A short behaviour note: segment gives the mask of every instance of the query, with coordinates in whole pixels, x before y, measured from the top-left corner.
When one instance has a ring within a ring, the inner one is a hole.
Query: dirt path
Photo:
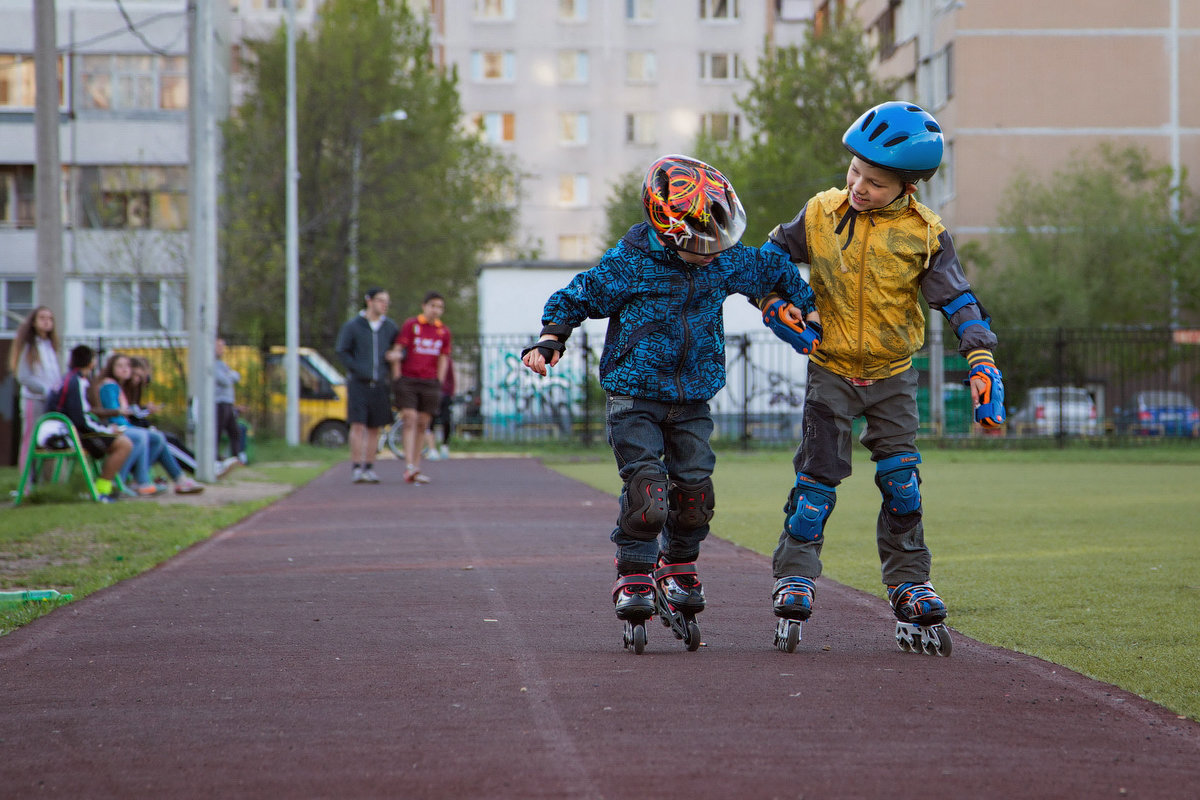
[[[701,565],[711,606],[700,618],[706,646],[691,654],[656,622],[645,655],[624,651],[609,602],[613,499],[523,459],[464,459],[428,465],[433,485],[402,486],[396,462],[381,465],[381,486],[351,485],[342,466],[150,573],[84,599],[0,640],[0,797],[472,798],[622,798],[645,794],[698,798],[945,797],[1179,798],[1200,786],[1200,726],[1134,696],[1047,663],[956,637],[951,659],[900,653],[891,637],[890,615],[882,601],[826,581],[819,586],[820,610],[794,655],[772,649],[768,558],[718,540],[708,542]]]

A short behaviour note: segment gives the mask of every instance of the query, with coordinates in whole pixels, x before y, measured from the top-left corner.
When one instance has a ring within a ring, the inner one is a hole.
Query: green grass
[[[927,540],[934,557],[932,579],[951,609],[950,625],[973,638],[1039,657],[1133,692],[1200,721],[1200,625],[1200,542],[1197,538],[1197,489],[1200,485],[1200,446],[1126,450],[1076,449],[1028,451],[925,451],[921,468]],[[774,549],[782,521],[782,507],[792,483],[790,453],[720,453],[717,460],[714,534],[767,555]],[[884,598],[873,534],[880,497],[873,481],[873,467],[865,450],[855,453],[855,473],[839,487],[837,507],[827,526],[824,553],[825,576]],[[610,457],[587,460],[545,459],[551,467],[606,492],[619,493],[619,482]],[[765,567],[764,584],[772,579]]]
[[[268,499],[220,506],[171,504],[132,501],[106,505],[79,500],[81,485],[47,487],[18,506],[0,509],[0,590],[31,589],[56,589],[77,599],[151,568],[266,505]],[[236,474],[235,480],[259,480],[292,485],[301,485],[322,472],[329,464],[345,459],[346,453],[307,447],[288,448],[285,444],[267,442],[256,449],[256,463]],[[0,608],[0,636],[56,608],[64,600]],[[0,469],[0,490],[5,496],[18,485],[19,476],[15,468]]]

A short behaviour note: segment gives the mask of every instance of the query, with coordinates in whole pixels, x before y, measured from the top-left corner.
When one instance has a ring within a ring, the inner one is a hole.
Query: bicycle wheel
[[[398,460],[403,461],[405,457],[404,451],[403,434],[403,421],[401,416],[397,415],[393,423],[384,433],[386,444],[388,448]]]

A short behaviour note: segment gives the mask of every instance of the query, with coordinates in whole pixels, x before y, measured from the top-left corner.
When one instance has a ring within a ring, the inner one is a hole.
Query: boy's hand
[[[987,351],[975,351],[968,357],[972,364],[967,382],[970,387],[976,422],[986,428],[997,428],[1004,424],[1006,416],[1004,406],[1004,388],[1002,375]],[[976,355],[984,352],[987,355]]]
[[[810,315],[810,320],[806,323],[800,310],[777,296],[765,300],[763,307],[763,322],[776,336],[789,344],[799,353],[809,355],[817,349],[822,333],[821,326],[815,313]]]
[[[560,359],[562,354],[565,350],[565,345],[552,336],[544,336],[539,341],[522,351],[522,361],[529,369],[543,376],[547,375],[547,367],[553,367]]]

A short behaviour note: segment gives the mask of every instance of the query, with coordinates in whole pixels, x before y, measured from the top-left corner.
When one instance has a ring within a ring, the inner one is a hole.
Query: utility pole
[[[217,172],[219,139],[214,98],[216,59],[215,3],[210,0],[188,0],[189,26],[189,221],[190,255],[188,305],[189,351],[189,392],[194,401],[194,448],[196,456],[196,477],[209,483],[215,479],[217,447],[213,372],[218,315],[217,294]]]
[[[295,0],[287,0],[286,35],[286,213],[286,276],[285,305],[286,349],[285,353],[286,399],[285,432],[288,446],[299,445],[299,265],[298,242],[298,166],[295,25]]]
[[[35,215],[37,266],[36,291],[37,304],[48,306],[59,321],[59,330],[71,327],[63,324],[65,310],[61,194],[61,160],[59,140],[59,88],[55,0],[33,0],[33,14],[35,30],[35,121],[36,143]]]

